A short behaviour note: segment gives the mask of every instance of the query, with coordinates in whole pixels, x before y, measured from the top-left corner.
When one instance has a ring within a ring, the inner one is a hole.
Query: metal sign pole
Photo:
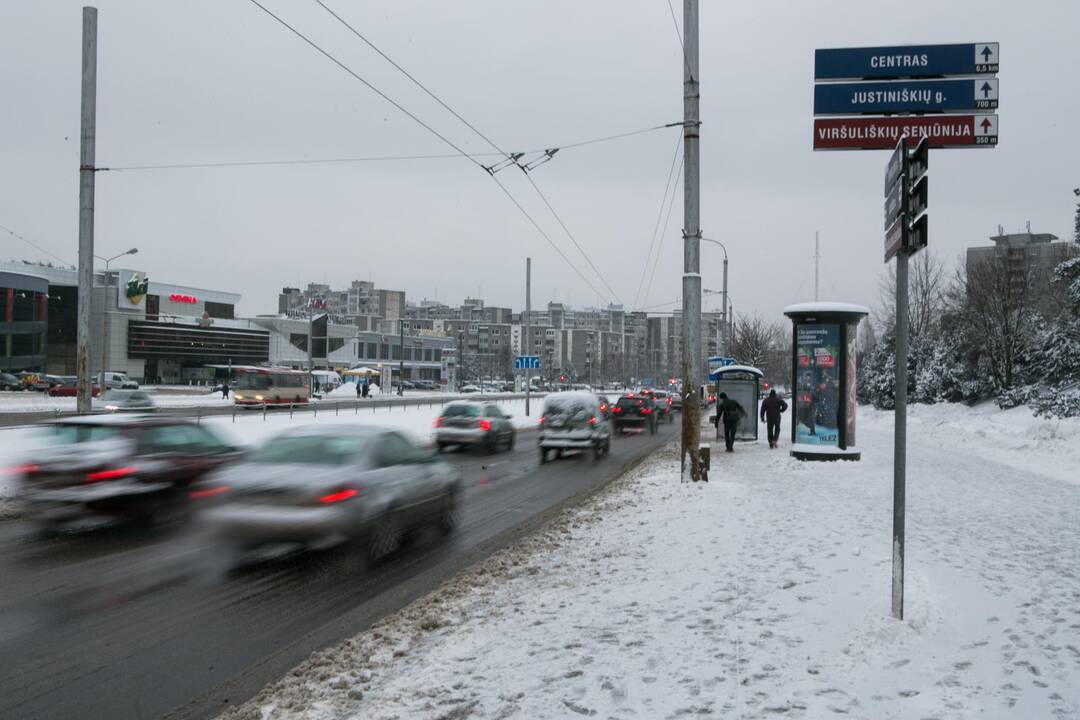
[[[531,257],[526,257],[526,312],[524,326],[525,333],[524,348],[522,355],[531,356],[531,332],[530,328],[531,304]],[[531,363],[527,363],[525,369],[525,414],[527,418],[530,414],[530,407]]]
[[[896,279],[896,345],[894,463],[892,569],[892,615],[899,620],[903,619],[905,539],[906,468],[906,414],[907,392],[908,326],[908,254],[905,246],[897,256]]]

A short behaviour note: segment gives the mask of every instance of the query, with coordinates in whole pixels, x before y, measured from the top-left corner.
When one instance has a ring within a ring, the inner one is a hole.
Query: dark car
[[[656,406],[656,411],[659,416],[658,421],[666,420],[669,424],[673,422],[674,402],[672,394],[666,391],[658,390],[651,392]]]
[[[73,525],[93,525],[105,520],[125,520],[162,525],[184,518],[187,510],[188,486],[208,472],[238,457],[238,449],[224,442],[205,427],[176,417],[107,415],[76,418],[54,423],[48,448],[21,468],[27,509],[50,531]]]
[[[435,422],[435,436],[437,448],[441,450],[452,445],[482,447],[493,453],[502,445],[508,450],[513,450],[516,437],[516,432],[510,415],[503,410],[496,404],[472,401],[457,401],[446,404]]]
[[[0,391],[21,391],[23,388],[22,384],[17,377],[8,373],[0,373]]]
[[[623,432],[628,428],[639,428],[643,430],[647,430],[652,434],[656,433],[657,423],[657,416],[654,399],[649,395],[637,394],[620,397],[612,411],[612,422],[616,432]]]
[[[215,472],[191,489],[190,495],[198,506],[207,506],[199,514],[212,536],[224,543],[223,553],[233,562],[241,562],[245,552],[270,544],[288,544],[311,548],[323,548],[353,539],[363,542],[368,559],[377,560],[394,552],[407,532],[431,525],[448,535],[456,524],[462,485],[459,473],[429,449],[422,448],[395,430],[366,426],[309,426],[290,430],[271,438],[241,461]]]

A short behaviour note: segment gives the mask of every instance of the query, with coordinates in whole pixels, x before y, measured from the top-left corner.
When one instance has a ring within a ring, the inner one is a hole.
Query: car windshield
[[[99,398],[103,401],[120,402],[126,402],[135,399],[140,399],[133,393],[135,391],[115,389],[110,389],[101,394]]]
[[[457,405],[450,405],[446,406],[443,412],[443,417],[477,417],[480,413],[480,409],[473,405],[459,404]]]
[[[621,397],[616,405],[623,409],[631,408],[638,406],[642,406],[646,404],[646,400],[642,398]]]
[[[544,415],[550,417],[558,417],[571,418],[580,413],[589,413],[589,409],[584,401],[579,399],[572,400],[551,400],[544,405]]]
[[[325,465],[345,465],[362,453],[368,442],[366,438],[342,436],[295,435],[284,435],[270,440],[250,456],[249,462]]]

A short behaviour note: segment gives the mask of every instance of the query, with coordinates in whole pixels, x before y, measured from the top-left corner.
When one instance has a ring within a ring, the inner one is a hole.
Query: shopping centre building
[[[90,365],[92,375],[104,370],[125,373],[143,383],[184,384],[210,382],[230,365],[272,365],[299,368],[347,369],[357,365],[392,366],[396,374],[400,362],[404,362],[406,379],[441,379],[444,350],[454,349],[452,338],[390,335],[359,330],[353,325],[322,324],[276,316],[248,318],[237,317],[238,293],[160,282],[137,270],[123,269],[95,273],[90,316]],[[67,376],[76,374],[78,296],[76,271],[72,269],[0,261],[0,369],[7,371],[29,370]]]

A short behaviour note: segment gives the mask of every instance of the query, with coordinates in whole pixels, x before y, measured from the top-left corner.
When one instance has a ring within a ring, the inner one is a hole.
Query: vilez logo
[[[140,304],[148,291],[148,279],[142,276],[138,273],[133,273],[126,285],[125,292],[126,298],[134,305]]]

